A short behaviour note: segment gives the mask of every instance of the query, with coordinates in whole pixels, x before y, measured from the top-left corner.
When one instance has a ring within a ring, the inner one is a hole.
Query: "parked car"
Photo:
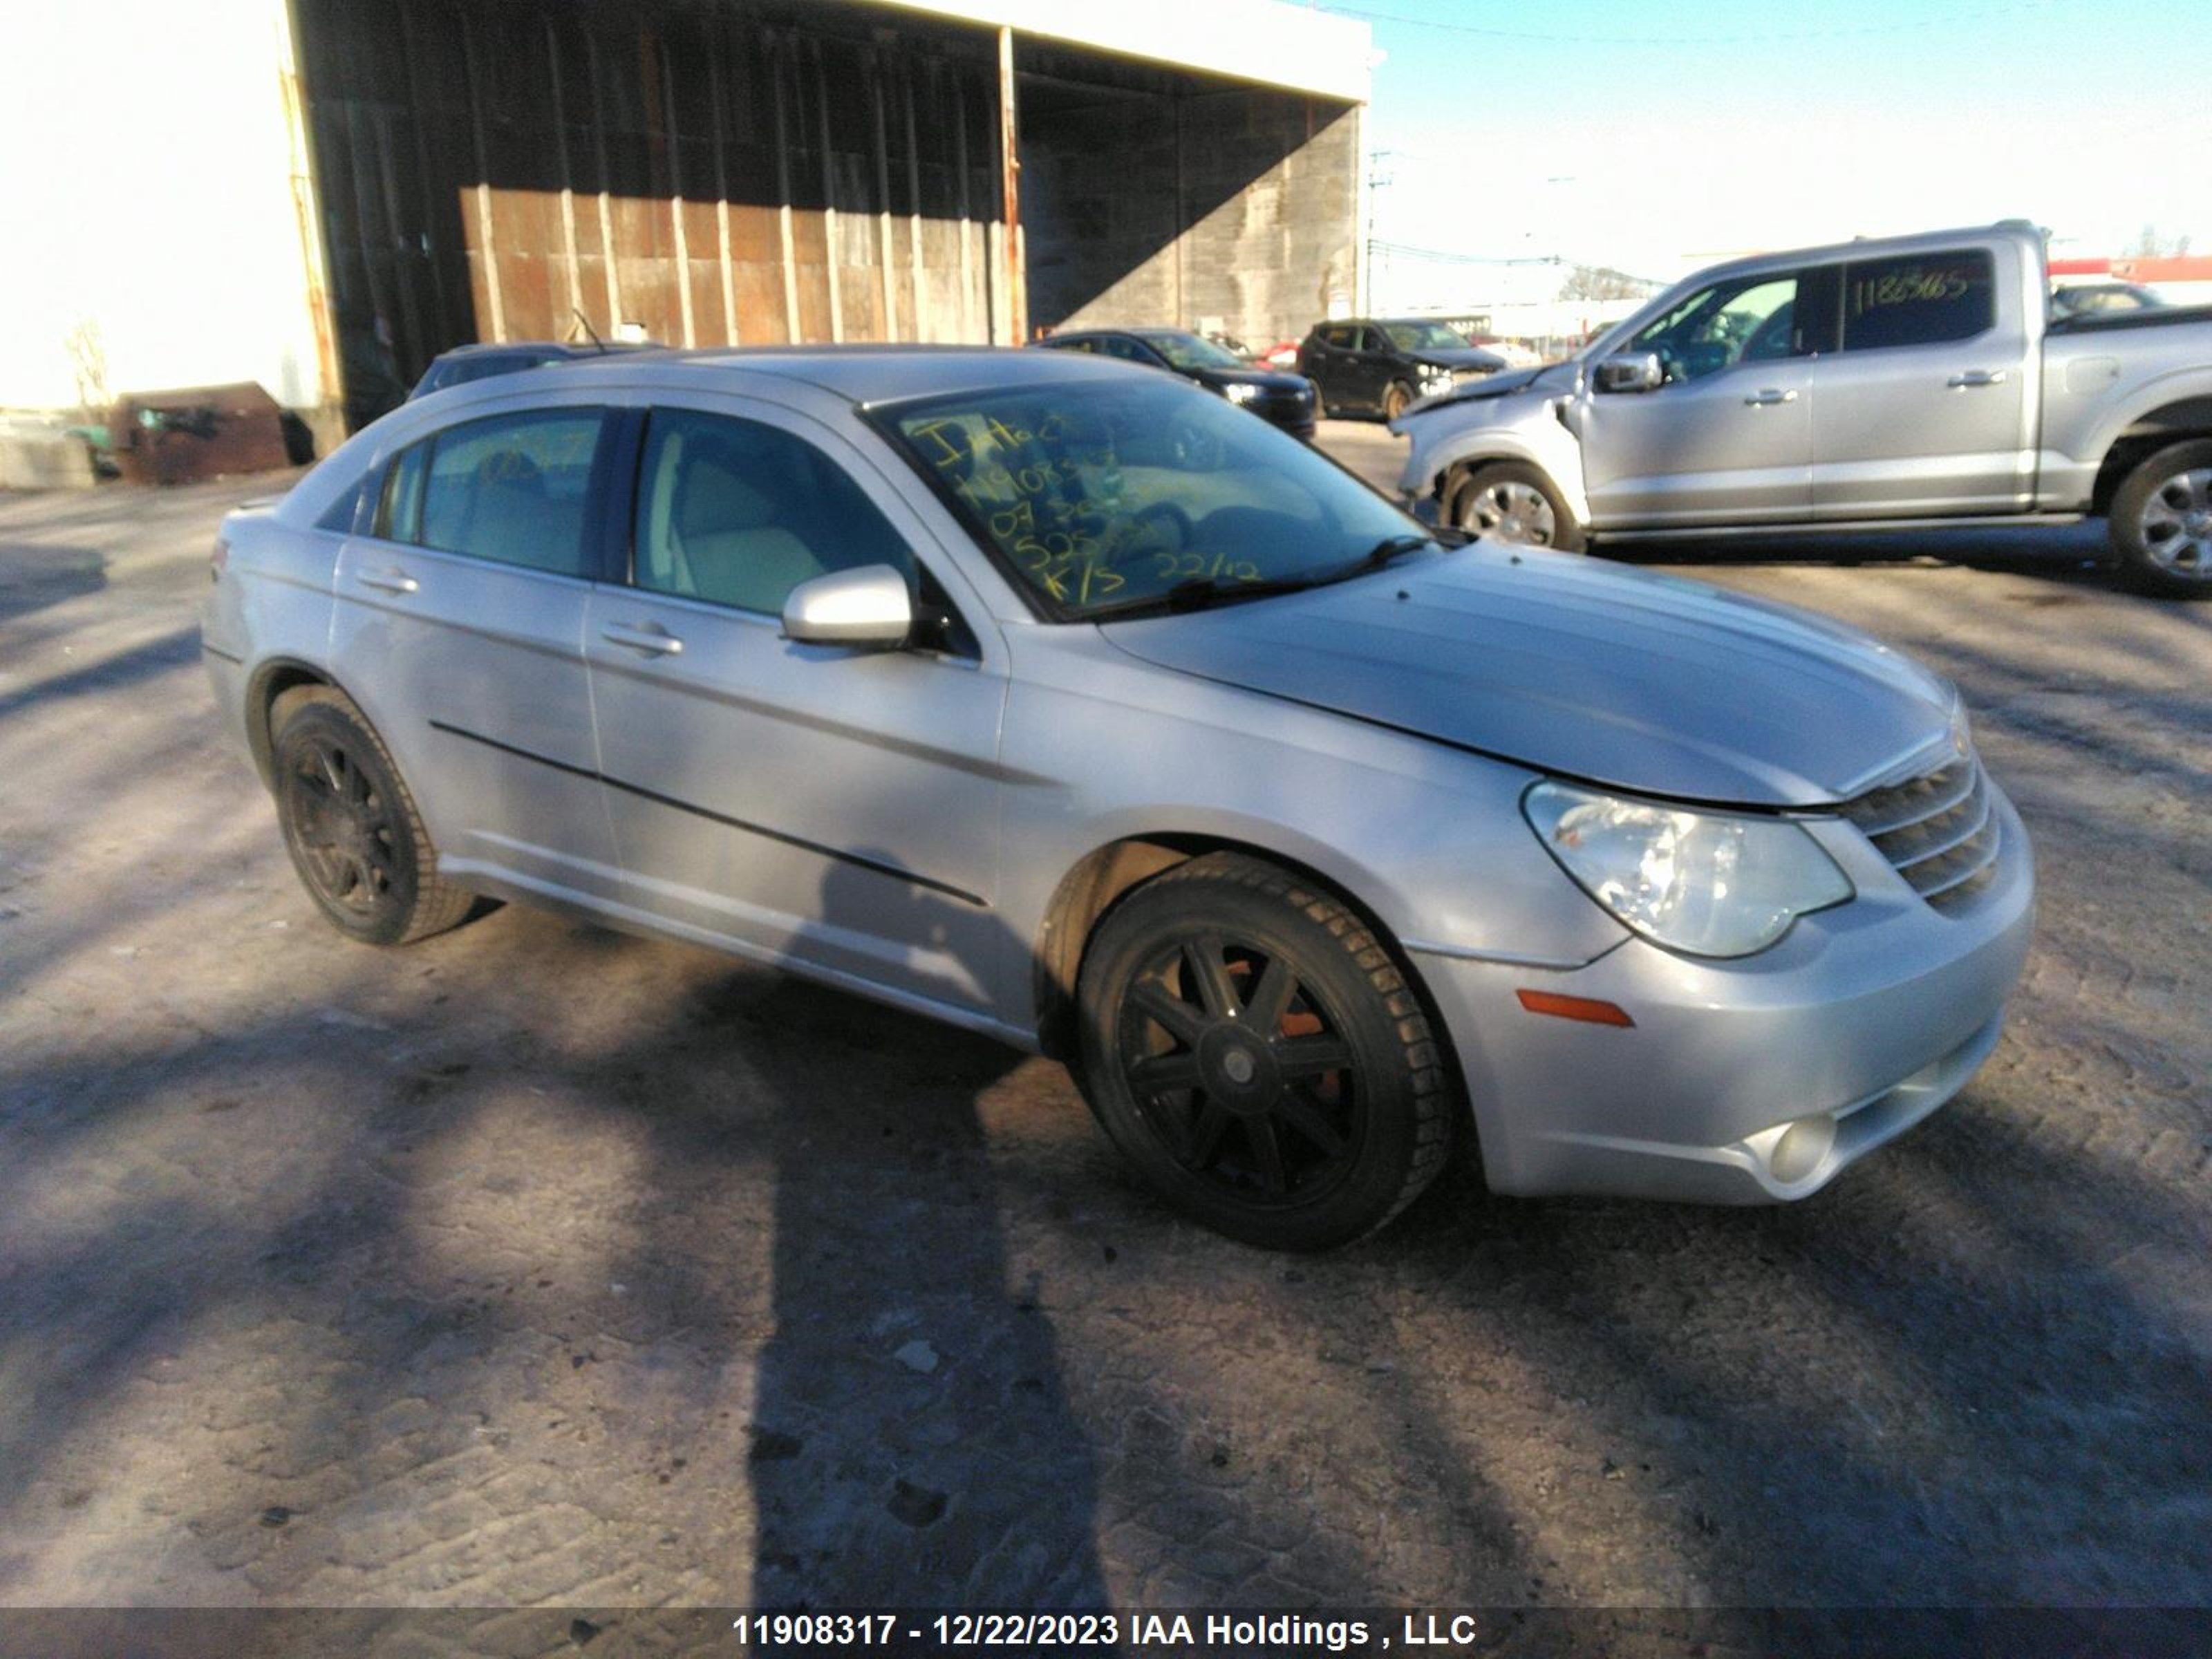
[[[555,363],[590,360],[611,354],[650,349],[633,343],[571,343],[538,341],[477,343],[454,348],[436,356],[406,397],[410,400],[445,388]]]
[[[2093,313],[2135,311],[2163,307],[2166,302],[2154,290],[2135,283],[2116,281],[2067,283],[2054,285],[2051,294],[2051,308],[2053,318],[2068,318]]]
[[[1176,378],[1078,353],[835,349],[617,360],[519,374],[408,406],[360,433],[275,504],[240,507],[222,525],[202,629],[220,716],[273,792],[285,845],[313,902],[350,939],[402,945],[457,925],[478,894],[544,903],[731,952],[1068,1061],[1107,1134],[1164,1200],[1232,1237],[1293,1249],[1341,1243],[1402,1211],[1469,1133],[1494,1189],[1753,1202],[1800,1199],[1938,1108],[1989,1054],[2030,939],[2033,872],[2021,821],[1976,757],[1956,690],[1874,640],[1824,619],[1674,579],[1429,532],[1323,455]],[[1188,421],[1212,429],[1208,464],[1179,462],[1164,435]]]
[[[2104,514],[2124,579],[2146,593],[2212,597],[2212,308],[2165,307],[2047,318],[2042,239],[2030,225],[2001,225],[1766,255],[1711,268],[1675,286],[1565,362],[1460,390],[1407,413],[1396,428],[1412,439],[1401,488],[1423,513],[1490,536],[1572,550],[1753,529],[1863,530],[2075,520]]]
[[[1163,328],[1140,328],[1123,330],[1087,330],[1057,333],[1036,343],[1046,349],[1099,356],[1176,373],[1303,439],[1310,439],[1316,428],[1314,387],[1303,376],[1258,368],[1206,337],[1187,331]],[[1194,434],[1212,429],[1193,428]]]
[[[1463,336],[1440,320],[1412,319],[1328,321],[1316,325],[1297,350],[1298,370],[1315,383],[1323,405],[1334,414],[1370,413],[1393,420],[1419,398],[1435,396],[1498,372],[1506,366],[1499,355],[1470,345]]]

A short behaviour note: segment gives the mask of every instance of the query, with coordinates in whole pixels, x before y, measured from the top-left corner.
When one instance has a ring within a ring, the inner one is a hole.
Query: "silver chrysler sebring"
[[[1414,1199],[1469,1133],[1492,1189],[1752,1203],[1802,1197],[1943,1103],[1990,1053],[2030,939],[2033,871],[2021,823],[1977,759],[1956,691],[1875,640],[1813,616],[1567,555],[1436,537],[1322,454],[1183,380],[1071,353],[858,348],[618,359],[522,373],[422,398],[362,432],[273,505],[240,508],[221,530],[203,638],[219,708],[268,784],[297,874],[333,924],[362,942],[403,945],[458,924],[478,895],[550,904],[774,965],[1068,1060],[1104,1132],[1166,1200],[1224,1234],[1267,1246],[1322,1249],[1377,1229]]]

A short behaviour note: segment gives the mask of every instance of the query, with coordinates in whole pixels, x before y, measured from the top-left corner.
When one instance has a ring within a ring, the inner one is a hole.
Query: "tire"
[[[1513,544],[1542,546],[1565,552],[1586,551],[1585,534],[1549,479],[1534,467],[1517,462],[1496,462],[1467,470],[1447,485],[1443,503],[1445,521],[1455,527]]]
[[[383,743],[356,705],[332,687],[302,687],[283,693],[271,710],[274,791],[287,851],[304,886],[330,921],[349,938],[374,945],[405,945],[447,930],[465,919],[474,896],[437,876],[436,854],[417,810]]]
[[[2160,597],[2199,599],[2212,599],[2212,440],[2197,440],[2171,445],[2144,459],[2123,481],[2110,506],[2109,534],[2124,582],[2136,592]]]
[[[1393,380],[1385,391],[1381,406],[1382,417],[1386,422],[1395,421],[1413,400],[1413,390],[1403,382]]]
[[[1216,853],[1179,865],[1124,896],[1091,935],[1078,979],[1079,1082],[1107,1135],[1162,1199],[1222,1235],[1264,1248],[1307,1251],[1338,1247],[1379,1230],[1419,1195],[1445,1164],[1451,1139],[1450,1090],[1426,1017],[1392,956],[1365,924],[1334,899],[1274,866],[1242,855]],[[1210,961],[1221,971],[1202,981],[1201,964]]]

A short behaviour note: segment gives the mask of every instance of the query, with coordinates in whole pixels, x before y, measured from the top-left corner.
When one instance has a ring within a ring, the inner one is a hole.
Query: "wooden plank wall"
[[[349,383],[381,368],[405,383],[438,351],[473,340],[574,337],[578,313],[606,338],[626,323],[670,345],[702,346],[848,340],[984,341],[1005,331],[995,77],[987,31],[969,40],[933,24],[880,26],[882,13],[744,3],[578,5],[571,0],[297,0],[308,104],[337,321]]]

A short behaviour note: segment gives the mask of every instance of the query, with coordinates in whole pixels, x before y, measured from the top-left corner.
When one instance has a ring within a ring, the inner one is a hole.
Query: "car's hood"
[[[1492,399],[1539,386],[1566,392],[1572,386],[1576,365],[1569,362],[1504,372],[1460,384],[1411,404],[1398,419],[1401,421],[1459,403]],[[1393,422],[1392,431],[1401,430],[1398,422]]]
[[[1491,372],[1505,368],[1504,359],[1494,353],[1480,348],[1468,347],[1458,349],[1423,349],[1406,353],[1407,356],[1417,362],[1450,369]]]
[[[1304,376],[1292,372],[1256,368],[1231,368],[1207,367],[1186,372],[1191,378],[1210,386],[1223,386],[1232,384],[1254,385],[1273,392],[1304,392],[1311,383]]]
[[[1161,666],[1356,717],[1566,776],[1674,799],[1763,807],[1813,806],[1850,799],[1949,737],[1955,696],[1945,683],[1870,636],[1816,616],[1678,579],[1558,554],[1482,543],[1308,592],[1102,627],[1121,649]]]

